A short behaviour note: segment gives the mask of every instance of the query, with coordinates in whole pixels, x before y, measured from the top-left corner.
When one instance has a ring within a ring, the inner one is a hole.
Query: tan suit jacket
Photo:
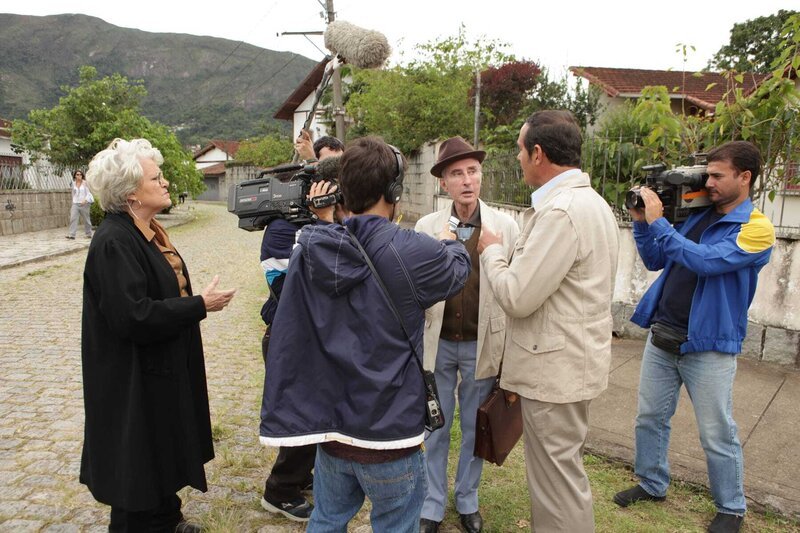
[[[477,349],[475,378],[480,379],[497,376],[505,339],[506,318],[504,312],[498,304],[490,288],[485,272],[481,268],[479,286],[479,299]],[[507,256],[519,232],[519,227],[512,217],[490,207],[480,200],[480,213],[482,226],[496,233],[502,233],[504,241],[503,252]],[[426,316],[424,336],[424,367],[429,370],[434,370],[445,305],[444,300],[426,310]],[[452,203],[440,210],[418,220],[415,230],[436,237],[444,228],[451,214]]]
[[[611,306],[618,255],[618,226],[610,207],[591,187],[589,175],[582,173],[569,176],[534,206],[523,213],[522,230],[515,244],[510,263],[504,247],[497,245],[488,246],[481,255],[482,273],[486,275],[497,300],[509,317],[501,382],[502,386],[529,399],[552,403],[570,403],[594,398],[607,387],[611,351],[610,347],[612,328]]]

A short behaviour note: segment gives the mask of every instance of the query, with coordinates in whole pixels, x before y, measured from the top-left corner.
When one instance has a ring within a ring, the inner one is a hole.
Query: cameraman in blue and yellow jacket
[[[675,413],[681,385],[685,384],[694,408],[702,445],[706,455],[710,485],[717,511],[708,532],[739,531],[746,509],[743,485],[743,455],[732,411],[732,395],[737,355],[741,350],[747,327],[747,311],[754,297],[759,271],[769,260],[775,240],[774,226],[753,204],[750,198],[752,186],[759,173],[761,162],[759,150],[749,142],[734,140],[709,152],[707,189],[712,206],[694,213],[682,224],[674,228],[663,218],[663,206],[657,194],[648,188],[640,191],[646,207],[630,209],[634,224],[634,236],[640,256],[648,270],[664,270],[642,298],[631,320],[642,327],[651,329],[644,352],[641,370],[635,435],[636,441],[635,473],[641,479],[639,484],[615,495],[614,501],[623,508],[640,500],[659,501],[664,500],[670,480],[667,456],[670,432],[670,419]]]

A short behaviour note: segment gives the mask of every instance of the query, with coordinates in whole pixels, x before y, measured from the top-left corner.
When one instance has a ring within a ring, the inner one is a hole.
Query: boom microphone
[[[341,170],[341,156],[334,156],[321,160],[316,166],[316,173],[320,179],[327,181],[337,181]]]
[[[304,164],[292,163],[287,163],[285,164],[281,164],[274,167],[268,168],[260,173],[260,175],[273,174],[281,174],[287,172],[293,172],[304,168]]]
[[[342,58],[348,63],[360,68],[380,68],[392,53],[386,37],[382,33],[372,30],[368,30],[343,21],[334,21],[329,23],[324,33],[324,41],[325,47]]]

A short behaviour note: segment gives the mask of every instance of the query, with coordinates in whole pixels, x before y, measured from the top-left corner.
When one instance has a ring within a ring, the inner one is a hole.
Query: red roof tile
[[[208,144],[193,155],[193,158],[196,159],[206,153],[216,148],[220,149],[232,158],[235,156],[238,151],[240,145],[239,141],[217,140],[211,140]]]
[[[210,166],[200,169],[204,176],[214,176],[221,175],[225,173],[225,162],[221,162]]]
[[[327,57],[318,63],[296,89],[285,101],[273,116],[274,118],[284,120],[293,120],[293,116],[295,111],[310,94],[315,91],[322,79],[328,61]]]
[[[601,88],[607,95],[614,97],[619,95],[633,97],[641,95],[642,89],[647,86],[665,86],[669,94],[675,96],[684,96],[690,102],[707,111],[713,111],[717,103],[721,101],[732,84],[743,87],[745,93],[749,93],[766,78],[766,74],[745,73],[743,83],[739,84],[720,73],[708,72],[689,72],[654,70],[572,66],[568,69],[574,74],[585,78],[591,83]],[[709,88],[710,83],[715,85]]]

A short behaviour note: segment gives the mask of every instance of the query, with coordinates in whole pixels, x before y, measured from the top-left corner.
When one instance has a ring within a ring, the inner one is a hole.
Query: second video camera
[[[677,167],[667,171],[665,164],[662,163],[643,167],[642,170],[648,173],[645,178],[643,186],[651,189],[657,194],[663,205],[665,218],[672,224],[686,220],[692,211],[707,207],[711,204],[705,185],[708,175],[706,164],[695,164],[691,166]],[[626,192],[625,205],[628,209],[645,207],[639,187]]]
[[[339,191],[322,196],[316,196],[311,201],[307,200],[312,183],[320,181],[336,182],[337,169],[332,165],[316,165],[289,164],[268,169],[260,173],[257,179],[245,181],[231,186],[228,197],[228,211],[239,216],[239,228],[249,231],[263,230],[274,218],[282,218],[301,226],[314,221],[314,216],[309,207],[322,208],[342,202],[342,197]]]

